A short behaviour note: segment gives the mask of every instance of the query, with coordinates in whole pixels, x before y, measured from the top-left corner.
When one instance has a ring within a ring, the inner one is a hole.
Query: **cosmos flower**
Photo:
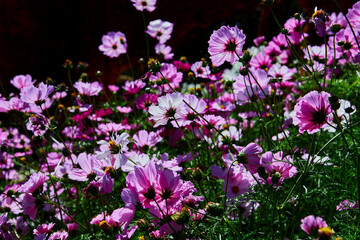
[[[175,53],[171,53],[172,48],[169,46],[165,46],[167,45],[163,44],[160,43],[155,46],[155,51],[157,55],[161,55],[165,60],[171,60],[173,58],[174,54]]]
[[[155,4],[156,4],[156,0],[131,0],[131,3],[132,1],[134,7],[139,11],[143,11],[146,10],[150,12],[154,11],[156,9]]]
[[[117,57],[121,54],[126,53],[127,45],[127,41],[125,36],[122,32],[118,31],[119,32],[109,32],[105,35],[102,38],[102,43],[99,47],[99,50],[103,52],[103,54],[112,58]]]
[[[332,111],[330,104],[328,100],[330,94],[324,91],[319,94],[317,91],[311,91],[299,100],[295,106],[294,113],[295,111],[295,116],[293,119],[293,124],[299,127],[299,132],[302,133],[306,131],[310,134],[316,133],[322,128],[329,125],[327,123],[330,119],[330,114]]]
[[[179,113],[181,109],[182,108],[179,108],[183,101],[183,95],[180,93],[171,93],[158,98],[158,105],[153,105],[149,107],[149,112],[152,116],[148,119],[153,120],[155,120],[156,123],[155,123],[154,127],[157,127],[161,125],[166,125],[169,119],[171,120],[180,118],[179,117]]]
[[[153,38],[155,38],[162,44],[164,43],[171,38],[171,32],[172,34],[174,24],[167,21],[163,21],[160,19],[156,19],[158,20],[151,21],[148,26],[146,32],[147,33]]]
[[[102,87],[98,81],[95,81],[91,83],[87,82],[81,82],[79,81],[75,83],[74,86],[78,91],[80,95],[94,96],[98,95],[98,93],[102,91],[103,88]]]
[[[202,64],[205,62],[201,61],[198,61],[193,64],[192,63],[191,69],[194,73],[195,77],[205,78],[209,78],[208,77],[211,73],[209,66]]]
[[[23,102],[27,103],[40,104],[44,102],[54,90],[54,86],[43,84],[45,83],[40,83],[38,87],[36,87],[32,85],[25,87],[22,88],[20,94],[20,98]]]
[[[213,32],[208,42],[209,44],[208,52],[210,53],[210,57],[214,66],[220,66],[226,61],[231,62],[229,63],[234,64],[236,60],[239,60],[237,56],[241,57],[243,55],[242,50],[245,43],[246,37],[242,30],[239,30],[237,26],[233,27],[226,26],[222,26],[219,30]]]
[[[25,87],[33,85],[36,81],[37,80],[32,81],[32,79],[31,75],[27,74],[28,75],[18,75],[13,78],[10,82],[12,85],[19,89],[21,89]]]

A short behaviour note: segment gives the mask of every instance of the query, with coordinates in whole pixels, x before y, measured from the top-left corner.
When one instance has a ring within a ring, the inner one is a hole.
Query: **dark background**
[[[0,0],[0,81],[9,88],[9,82],[15,75],[24,74],[30,74],[35,80],[44,81],[48,76],[58,82],[67,81],[66,72],[62,66],[66,58],[71,60],[76,64],[79,60],[89,63],[89,75],[91,79],[97,70],[101,70],[103,74],[103,81],[107,83],[115,83],[120,73],[128,70],[126,55],[121,55],[119,60],[106,57],[97,49],[101,42],[101,37],[109,31],[121,31],[126,35],[128,43],[128,52],[131,57],[131,62],[139,68],[138,59],[146,56],[144,29],[141,12],[137,11],[129,0]],[[190,62],[198,61],[202,57],[207,57],[208,40],[212,32],[222,25],[239,25],[247,36],[246,45],[251,47],[253,38],[264,34],[267,40],[278,34],[279,30],[268,10],[260,5],[258,0],[157,0],[157,9],[153,12],[144,12],[148,22],[157,18],[175,23],[172,38],[166,43],[173,48],[175,59],[186,55]],[[308,17],[312,15],[315,4],[328,12],[339,11],[333,1],[293,0],[276,0],[273,8],[281,24],[296,12],[303,13]],[[347,0],[338,0],[345,13],[356,1]],[[153,57],[156,40],[150,39],[150,46]],[[313,26],[308,26],[311,34]]]

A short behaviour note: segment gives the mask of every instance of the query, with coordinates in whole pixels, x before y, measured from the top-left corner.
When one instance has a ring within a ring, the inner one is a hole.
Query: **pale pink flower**
[[[45,83],[40,83],[38,87],[36,87],[32,85],[25,87],[21,88],[20,97],[21,100],[26,103],[39,104],[43,103],[49,96],[54,90],[54,86],[43,84]]]
[[[13,78],[10,82],[12,85],[19,89],[21,89],[25,87],[33,85],[36,81],[37,80],[32,81],[32,79],[31,75],[27,74],[28,75],[18,75]]]
[[[73,168],[68,174],[69,178],[76,181],[86,181],[90,179],[91,180],[95,179],[98,174],[97,173],[102,170],[100,170],[100,164],[94,156],[89,154],[84,153],[80,153],[76,160],[73,158],[74,162],[75,161],[80,165],[81,169],[77,168]]]
[[[146,32],[147,33],[153,38],[155,38],[160,41],[158,42],[160,43],[164,43],[171,38],[171,32],[172,34],[174,24],[167,21],[163,21],[160,19],[156,19],[158,20],[151,21],[148,26]]]
[[[152,81],[164,81],[164,76],[165,78],[165,83],[163,83],[159,88],[161,91],[162,89],[166,92],[169,92],[172,88],[175,89],[179,87],[181,82],[182,82],[183,74],[182,72],[178,72],[176,67],[172,64],[168,63],[164,63],[166,64],[163,64],[159,72],[154,75],[150,76],[149,80]],[[169,83],[171,87],[170,89],[169,85]]]
[[[182,103],[183,99],[183,95],[180,93],[169,93],[164,96],[158,98],[158,104],[157,106],[153,105],[149,107],[149,112],[152,116],[148,119],[153,120],[155,120],[155,124],[154,127],[157,127],[161,125],[166,125],[168,121],[169,120],[178,119],[179,117],[179,112],[183,109],[179,107]]]
[[[143,11],[146,10],[150,12],[154,11],[156,9],[155,4],[156,4],[156,0],[131,0],[131,3],[132,1],[134,7],[139,11]]]
[[[191,94],[186,94],[188,95],[184,95],[184,102],[182,105],[183,107],[183,111],[179,112],[179,117],[178,122],[179,126],[185,126],[189,125],[197,119],[198,119],[198,114],[201,114],[205,112],[206,108],[206,102],[202,99],[197,98],[195,95]],[[173,125],[177,127],[177,123],[173,123]],[[185,104],[186,101],[187,104]]]
[[[191,66],[191,70],[194,72],[195,76],[195,77],[208,78],[211,73],[209,66],[205,64],[205,66],[203,61],[197,61]]]
[[[125,35],[121,32],[108,32],[107,35],[102,36],[102,45],[99,46],[99,50],[105,53],[103,54],[112,58],[115,57],[119,57],[120,54],[126,53],[127,47],[127,41]]]
[[[31,175],[29,180],[18,189],[19,192],[28,193],[32,193],[44,185],[44,183],[47,179],[46,175],[44,173],[38,172],[40,173],[34,173]]]
[[[99,94],[102,90],[103,89],[99,82],[97,81],[91,83],[85,82],[81,82],[79,81],[75,83],[74,86],[78,91],[80,95],[95,96]]]
[[[237,59],[243,55],[242,50],[245,43],[246,37],[242,30],[239,30],[237,26],[233,27],[226,26],[222,26],[219,30],[213,32],[211,36],[210,36],[208,52],[210,53],[210,57],[214,66],[221,66],[226,60],[232,64],[234,64]]]
[[[133,139],[135,143],[137,146],[142,148],[145,147],[152,147],[162,140],[162,136],[161,138],[157,133],[153,132],[148,133],[146,130],[140,130],[138,133],[133,136]]]
[[[172,51],[172,48],[169,46],[165,46],[167,45],[163,44],[160,43],[155,46],[155,51],[157,55],[163,56],[163,59],[167,60],[171,60],[173,58],[174,54],[174,53],[170,52]]]

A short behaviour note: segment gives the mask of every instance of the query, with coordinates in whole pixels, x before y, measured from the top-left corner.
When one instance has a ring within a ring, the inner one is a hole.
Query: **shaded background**
[[[141,12],[137,11],[129,0],[53,0],[0,0],[0,81],[9,88],[9,82],[15,75],[28,74],[39,81],[44,81],[48,76],[58,82],[67,81],[66,72],[62,65],[66,59],[70,59],[76,64],[79,60],[89,63],[88,73],[91,78],[98,69],[103,72],[103,81],[107,83],[115,83],[120,73],[128,69],[126,55],[121,55],[121,61],[104,56],[97,48],[101,43],[101,37],[109,31],[121,31],[126,35],[128,43],[128,52],[134,65],[138,65],[139,58],[146,56],[144,29]],[[148,22],[157,18],[175,23],[172,37],[166,44],[171,46],[175,55],[174,60],[186,55],[191,63],[207,56],[208,41],[211,33],[222,25],[234,26],[235,24],[242,28],[247,36],[246,46],[252,45],[252,39],[261,35],[265,35],[267,40],[278,34],[279,30],[268,10],[260,5],[258,0],[157,0],[157,10],[151,13],[144,12]],[[332,1],[314,0],[276,0],[273,7],[281,25],[296,12],[303,13],[308,17],[312,15],[315,4],[329,13],[333,11],[340,12]],[[345,12],[357,1],[342,0],[338,1]],[[150,45],[153,57],[156,40],[150,39]],[[309,26],[311,34],[313,26]]]

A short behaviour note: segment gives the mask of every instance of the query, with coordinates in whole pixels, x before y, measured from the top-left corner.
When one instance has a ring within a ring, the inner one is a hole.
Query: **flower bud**
[[[223,209],[219,203],[210,202],[209,201],[206,205],[205,209],[208,214],[215,216],[221,216],[223,213]]]
[[[148,62],[148,66],[154,74],[155,73],[156,73],[160,71],[161,67],[161,65],[159,61],[155,59],[151,58],[150,58]]]

